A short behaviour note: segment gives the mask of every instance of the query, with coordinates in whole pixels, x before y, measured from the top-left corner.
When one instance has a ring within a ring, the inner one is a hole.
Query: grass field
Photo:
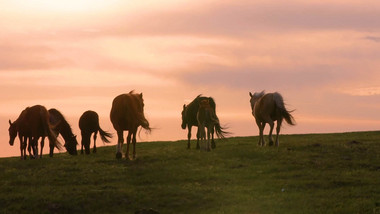
[[[53,159],[46,156],[41,159],[24,161],[17,158],[0,158],[0,214],[17,213],[134,213],[139,210],[151,208],[160,213],[321,213],[380,213],[380,132],[357,132],[352,133],[292,135],[281,136],[280,147],[257,147],[258,137],[242,137],[230,138],[226,141],[217,141],[217,148],[211,152],[195,150],[194,141],[191,150],[186,150],[186,141],[141,143],[137,145],[137,159],[133,161],[115,159],[115,146],[98,148],[98,154],[71,156],[65,153],[55,155]]]

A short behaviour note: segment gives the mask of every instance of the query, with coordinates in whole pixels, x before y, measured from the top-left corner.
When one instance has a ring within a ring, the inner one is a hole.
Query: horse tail
[[[139,117],[141,127],[145,129],[148,133],[150,133],[152,129],[149,124],[148,120],[145,118],[143,114],[141,114],[140,119]]]
[[[296,125],[294,117],[290,114],[295,110],[289,111],[285,108],[285,105],[282,96],[278,93],[274,93],[274,100],[277,107],[279,109],[282,116],[289,125]]]
[[[50,143],[55,146],[58,150],[62,150],[63,147],[62,147],[61,143],[57,140],[57,136],[52,129],[52,127],[49,120],[50,120],[48,112],[45,109],[46,113],[44,113],[41,109],[41,115],[43,118],[42,122],[45,133],[46,134],[48,138]]]
[[[215,112],[213,112],[211,116],[212,118],[212,122],[213,120],[215,128],[215,132],[217,136],[217,137],[222,139],[226,138],[226,136],[230,134],[229,132],[225,131],[226,127],[222,127],[220,124],[219,120]]]
[[[111,143],[110,142],[109,138],[112,138],[112,134],[101,129],[99,125],[99,127],[98,130],[101,138],[103,142],[107,143]]]

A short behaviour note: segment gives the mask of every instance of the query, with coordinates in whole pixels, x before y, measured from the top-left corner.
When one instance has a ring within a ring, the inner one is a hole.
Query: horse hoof
[[[120,152],[116,153],[116,157],[117,159],[121,159],[122,158],[122,154],[123,153]]]
[[[271,141],[270,143],[269,141],[269,146],[273,146],[274,144],[275,143]]]

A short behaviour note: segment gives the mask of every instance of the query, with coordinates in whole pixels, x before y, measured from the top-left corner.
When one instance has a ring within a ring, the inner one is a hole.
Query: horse
[[[61,135],[65,141],[64,147],[66,148],[67,152],[71,155],[77,155],[77,147],[78,143],[76,138],[77,136],[73,134],[72,130],[70,125],[62,114],[61,112],[54,108],[48,110],[49,114],[49,120],[53,127],[53,131],[57,137],[60,133]]]
[[[110,143],[110,140],[107,138],[112,138],[112,134],[102,130],[100,127],[99,122],[99,117],[97,113],[93,111],[89,110],[89,111],[84,112],[81,116],[79,120],[79,127],[81,131],[82,140],[81,141],[81,154],[83,154],[83,147],[85,148],[85,152],[86,154],[90,154],[90,140],[92,133],[94,133],[93,137],[94,141],[93,153],[96,153],[97,149],[96,150],[96,145],[97,133],[99,132],[102,141],[106,143]]]
[[[127,146],[126,154],[125,155],[128,160],[129,158],[129,145],[132,138],[133,148],[133,159],[137,158],[136,157],[136,135],[138,127],[140,126],[146,130],[147,132],[151,132],[151,128],[147,120],[144,115],[144,105],[143,94],[138,94],[132,91],[127,94],[122,94],[115,97],[112,103],[112,107],[110,113],[110,119],[112,123],[115,130],[117,131],[118,139],[116,158],[121,160],[122,156],[122,147],[124,140],[123,132],[128,130],[128,135],[126,140]]]
[[[36,106],[28,107],[22,111],[20,115],[17,120],[12,123],[9,119],[10,129],[9,127],[10,141],[10,145],[12,145],[15,138],[15,133],[19,135],[20,141],[21,158],[26,160],[26,150],[27,140],[29,140],[29,144],[32,146],[34,155],[36,157],[38,157],[38,140],[41,136],[41,153],[40,157],[42,158],[42,151],[44,144],[44,140],[47,135],[49,140],[50,150],[49,156],[52,157],[53,155],[53,150],[55,146],[61,151],[61,145],[56,136],[53,132],[51,125],[49,121],[49,113],[45,107],[40,105],[34,105]]]
[[[214,133],[214,128],[216,124],[219,124],[219,120],[216,115],[214,110],[213,109],[210,105],[209,99],[205,99],[200,101],[199,108],[197,114],[198,127],[198,131],[197,135],[200,136],[201,141],[203,142],[206,140],[206,136],[205,127],[207,130],[207,142],[206,149],[207,151],[211,151],[210,142],[210,137],[211,133]]]
[[[182,116],[182,123],[181,125],[182,129],[186,129],[187,126],[188,130],[188,136],[187,134],[188,140],[187,149],[190,149],[190,142],[192,129],[192,125],[198,127],[197,113],[198,113],[200,102],[203,100],[208,100],[210,106],[213,111],[214,111],[216,119],[219,121],[219,120],[215,112],[216,112],[216,105],[214,99],[211,97],[204,97],[200,95],[198,95],[192,102],[187,105],[185,104],[183,105]],[[221,127],[220,122],[216,123],[214,127],[218,138],[225,138],[225,136],[229,133],[223,130],[226,128],[222,127]],[[211,146],[214,150],[216,146],[214,139],[214,130],[211,130]],[[200,149],[199,142],[200,136],[198,131],[197,134],[197,144],[196,149]]]
[[[10,119],[9,122],[9,126],[10,124],[9,130],[8,128],[10,138],[9,143],[12,147],[14,145],[14,141],[17,136],[18,136],[20,141],[20,145],[21,159],[26,159],[26,143],[28,139],[30,145],[31,137],[25,137],[25,140],[24,139],[24,136],[20,134],[20,133],[18,130],[19,124],[23,121],[26,114],[26,112],[29,107],[28,107],[20,113],[19,117],[12,123]],[[30,151],[29,150],[29,155],[32,156]],[[25,145],[24,142],[24,141],[25,141]]]
[[[276,92],[274,93],[265,93],[265,91],[261,91],[263,92],[253,94],[249,91],[252,114],[254,117],[259,128],[259,141],[258,146],[264,146],[265,144],[263,133],[266,123],[270,124],[269,139],[269,145],[272,146],[273,142],[272,134],[274,127],[274,121],[277,121],[276,134],[276,142],[275,144],[278,148],[279,144],[279,135],[283,119],[290,125],[295,125],[295,121],[293,116],[290,114],[294,111],[288,111],[285,107],[282,95]]]

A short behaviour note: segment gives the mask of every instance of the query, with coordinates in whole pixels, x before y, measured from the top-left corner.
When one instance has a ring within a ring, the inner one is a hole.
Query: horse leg
[[[259,129],[259,141],[258,145],[260,146],[264,146],[265,144],[265,142],[263,136],[263,132],[265,125],[265,123],[260,121],[256,120],[257,125]]]
[[[192,126],[188,125],[188,133],[187,138],[188,136],[188,142],[187,149],[190,149],[190,144],[191,136]]]
[[[90,154],[90,150],[91,136],[92,133],[85,133],[84,136],[84,143],[83,141],[84,146],[85,154],[88,155]]]
[[[30,158],[32,159],[36,159],[38,155],[37,153],[38,153],[37,147],[35,146],[39,143],[38,142],[39,137],[31,137],[29,138],[29,142],[28,146],[29,144],[28,148],[30,146],[33,152],[33,155],[30,154]],[[27,142],[26,140],[25,142]]]
[[[42,158],[43,152],[44,143],[45,137],[43,137],[40,144],[41,144],[40,157],[41,158]],[[36,154],[36,157],[38,157],[38,154]],[[39,149],[35,150],[38,151],[38,150]],[[49,145],[50,147],[50,144]]]
[[[273,139],[272,135],[274,127],[274,123],[271,119],[268,123],[270,125],[269,140],[269,146],[273,146]]]
[[[211,148],[214,149],[216,148],[216,145],[214,139],[214,126],[215,128],[214,124],[211,128],[211,139],[212,137],[211,142]]]
[[[51,157],[53,157],[54,151],[54,146],[55,148],[54,142],[50,142],[50,139],[49,141],[49,146],[50,150],[49,155]]]
[[[203,140],[201,139],[201,135],[199,126],[198,125],[197,132],[197,144],[196,149],[199,150],[200,148],[199,140]]]
[[[27,144],[28,146],[27,147],[30,159],[31,157],[32,159],[32,155],[31,150],[33,146],[31,145],[32,143],[29,139],[29,142],[27,140],[26,136],[25,139],[26,137],[26,142],[28,142],[28,143]],[[35,152],[33,147],[33,152],[35,156]]]
[[[282,118],[277,121],[276,134],[276,142],[275,146],[277,146],[278,148],[279,144],[279,135],[282,123]]]
[[[207,129],[207,151],[211,151],[210,140],[211,131],[212,127],[210,126],[208,126]]]
[[[136,130],[134,130],[132,134],[133,134],[132,140],[133,146],[133,161],[136,157],[136,138],[137,128],[136,126]]]
[[[124,141],[123,137],[124,139],[123,135],[123,131],[121,130],[122,131],[117,131],[118,139],[117,150],[116,157],[117,159],[121,159],[122,157],[122,152],[121,154],[123,142]]]
[[[127,146],[126,155],[126,159],[129,159],[129,145],[131,141],[132,131],[130,130],[128,131],[127,142]]]
[[[83,149],[84,151],[84,138],[85,136],[83,131],[81,131],[81,138],[82,136],[81,143],[81,154],[84,154]]]
[[[26,139],[25,141],[26,137],[19,137],[20,141],[20,145],[21,159],[24,160],[26,159],[26,154],[24,154],[24,149],[23,151],[24,146],[22,145],[26,144],[23,142],[26,141]]]
[[[93,138],[94,142],[93,154],[94,153],[98,152],[97,151],[96,144],[97,135],[98,131],[97,130],[94,134]]]

